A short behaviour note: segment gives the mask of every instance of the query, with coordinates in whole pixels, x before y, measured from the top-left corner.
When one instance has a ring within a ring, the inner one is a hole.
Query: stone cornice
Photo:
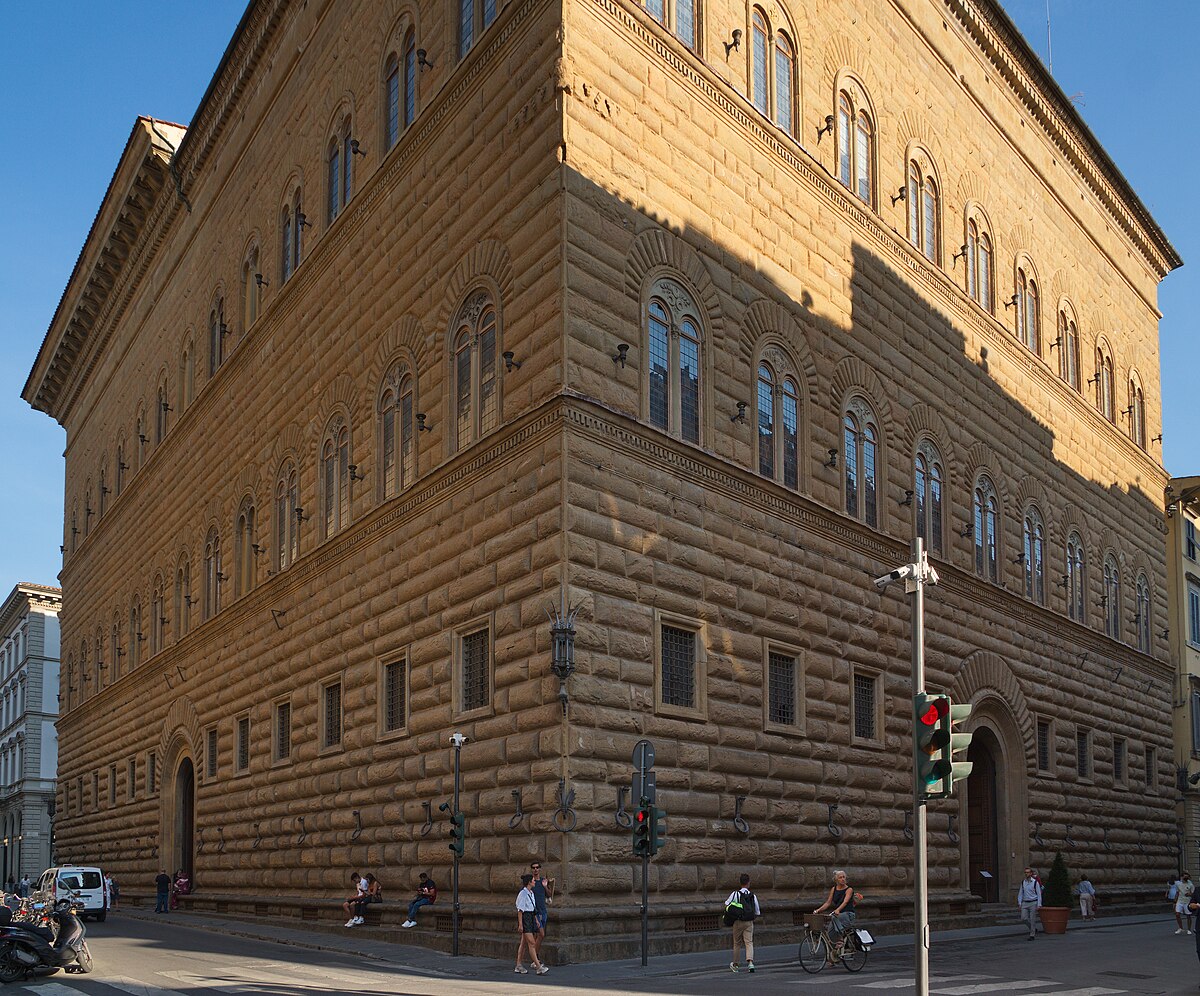
[[[62,608],[62,591],[57,588],[26,583],[21,583],[16,585],[0,607],[0,639],[4,638],[15,628],[17,619],[30,610],[38,610],[57,614]]]

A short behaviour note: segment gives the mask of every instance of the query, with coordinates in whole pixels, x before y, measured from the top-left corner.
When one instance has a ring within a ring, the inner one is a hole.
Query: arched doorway
[[[194,883],[194,803],[195,781],[193,764],[190,758],[184,757],[177,770],[175,782],[175,810],[174,829],[175,845],[174,863],[170,871],[182,869]]]
[[[994,736],[989,729],[983,728],[975,732],[968,750],[967,759],[973,766],[967,782],[968,873],[970,890],[986,902],[998,902],[1001,894],[1001,868],[999,842],[999,776],[997,759],[1000,755]]]

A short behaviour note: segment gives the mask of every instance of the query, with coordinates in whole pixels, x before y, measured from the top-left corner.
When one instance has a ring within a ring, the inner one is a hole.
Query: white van
[[[81,866],[63,866],[48,869],[41,875],[34,887],[33,894],[37,900],[52,903],[58,898],[70,897],[74,894],[84,905],[80,918],[90,916],[101,922],[105,921],[109,900],[104,875],[100,868]]]

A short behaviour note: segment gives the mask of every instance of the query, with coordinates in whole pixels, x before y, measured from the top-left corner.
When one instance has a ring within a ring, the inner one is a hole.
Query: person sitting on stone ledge
[[[416,926],[416,914],[422,907],[433,904],[437,897],[437,888],[434,882],[427,873],[423,872],[419,874],[419,883],[416,896],[410,903],[408,909],[408,917],[401,927],[410,928]]]

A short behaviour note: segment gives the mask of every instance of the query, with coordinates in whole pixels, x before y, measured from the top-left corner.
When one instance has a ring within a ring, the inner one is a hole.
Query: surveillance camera
[[[450,741],[451,745],[457,748],[463,747],[468,741],[468,737],[460,733],[455,733],[450,736]]]
[[[904,565],[889,573],[874,580],[874,585],[881,591],[894,582],[906,579],[911,576],[913,570],[912,565]]]

